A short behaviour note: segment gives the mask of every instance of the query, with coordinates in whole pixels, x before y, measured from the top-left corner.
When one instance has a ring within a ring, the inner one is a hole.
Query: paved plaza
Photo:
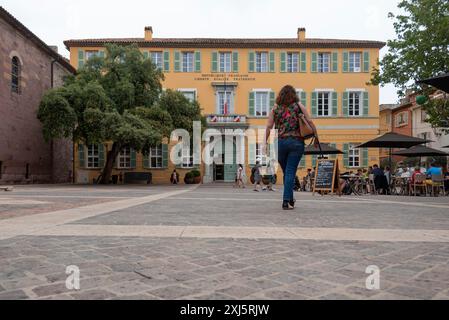
[[[253,192],[250,188],[242,190],[219,184],[188,187],[182,186],[19,186],[12,192],[0,192],[0,299],[320,299],[449,299],[449,198],[374,196],[354,197],[322,196],[305,193],[297,194],[297,208],[293,211],[281,211],[280,192]],[[69,290],[66,286],[66,266],[77,266],[80,271],[80,290]],[[368,266],[377,266],[380,271],[380,290],[370,290],[366,288]]]

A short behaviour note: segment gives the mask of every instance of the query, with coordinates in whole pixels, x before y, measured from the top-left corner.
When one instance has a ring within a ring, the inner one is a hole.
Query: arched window
[[[11,88],[12,92],[19,94],[20,92],[20,75],[21,71],[19,58],[16,56],[15,55],[12,59],[11,84]]]

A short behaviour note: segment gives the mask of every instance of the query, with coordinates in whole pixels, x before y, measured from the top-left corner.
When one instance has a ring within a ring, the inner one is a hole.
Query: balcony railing
[[[246,124],[246,115],[208,115],[207,118],[207,123],[212,125],[217,124],[217,125],[222,124]]]

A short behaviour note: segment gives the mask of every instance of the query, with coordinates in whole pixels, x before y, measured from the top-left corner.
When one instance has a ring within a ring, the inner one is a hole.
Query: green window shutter
[[[250,73],[256,72],[255,71],[255,52],[249,52],[249,64],[248,69]]]
[[[164,54],[164,72],[169,72],[170,70],[170,55],[169,51],[164,51],[163,56]]]
[[[85,168],[86,165],[85,160],[85,148],[83,144],[78,144],[78,151],[79,167],[81,168]]]
[[[233,51],[232,56],[233,72],[236,73],[240,72],[239,71],[239,56],[238,52],[234,52]]]
[[[136,152],[135,150],[131,148],[130,159],[130,164],[131,168],[136,168]]]
[[[148,152],[143,152],[142,155],[142,160],[143,168],[148,168],[150,167],[150,163],[149,154]]]
[[[285,73],[287,71],[286,64],[287,53],[285,52],[281,52],[280,55],[280,71],[281,73]]]
[[[303,106],[307,108],[307,93],[303,91],[300,94],[300,95],[301,104],[305,105]]]
[[[201,52],[197,51],[195,53],[195,72],[201,72]]]
[[[163,168],[168,168],[168,144],[162,144],[162,164]]]
[[[349,72],[349,52],[343,52],[343,72],[345,73]]]
[[[364,116],[368,116],[369,114],[369,93],[367,92],[363,92],[363,114]]]
[[[255,94],[254,92],[250,92],[249,95],[249,114],[250,116],[254,116],[255,114]]]
[[[99,53],[99,57],[101,58],[105,58],[105,51],[104,50],[100,50]]]
[[[307,56],[306,52],[301,52],[300,55],[300,72],[304,73],[307,72]]]
[[[317,115],[317,100],[318,96],[317,92],[312,92],[311,97],[311,106],[312,116],[316,117]]]
[[[316,155],[312,155],[312,167],[315,168],[316,168],[317,162],[317,160],[318,156]]]
[[[344,143],[343,146],[343,150],[344,154],[343,156],[344,162],[343,160],[344,166],[344,167],[348,168],[349,166],[349,145],[348,143]]]
[[[311,61],[311,72],[316,73],[317,71],[317,52],[312,52]]]
[[[363,72],[368,73],[370,70],[370,53],[367,51],[366,50],[363,54]]]
[[[332,55],[332,72],[334,73],[338,73],[338,52],[333,52]]]
[[[332,116],[338,116],[338,93],[336,92],[332,92]]]
[[[270,52],[269,55],[269,62],[270,60],[269,68],[270,66],[269,71],[272,73],[276,72],[275,71],[275,52]]]
[[[181,53],[179,51],[175,51],[174,54],[174,71],[177,72],[181,72]]]
[[[211,69],[213,73],[218,72],[218,52],[212,52],[212,64]]]
[[[349,92],[343,92],[342,97],[343,95],[342,102],[342,106],[343,116],[347,117],[349,114]]]
[[[369,157],[368,153],[368,149],[366,148],[362,148],[362,154],[363,152],[362,161],[362,166],[364,167],[368,167]]]
[[[98,144],[99,154],[99,167],[102,168],[104,167],[105,163],[105,146],[102,144]]]
[[[148,51],[144,51],[143,54],[143,56],[145,60],[149,58],[149,52]]]
[[[305,168],[306,166],[306,155],[303,155],[299,164],[299,168]]]
[[[270,91],[269,95],[270,97],[270,109],[271,111],[274,106],[275,104],[275,98],[276,100],[275,93],[274,91]]]
[[[248,160],[249,158],[249,163],[250,167],[253,167],[255,165],[256,161],[256,145],[254,144],[249,144],[248,149],[249,153]]]
[[[84,66],[85,56],[84,51],[80,49],[78,51],[78,68],[82,68]]]

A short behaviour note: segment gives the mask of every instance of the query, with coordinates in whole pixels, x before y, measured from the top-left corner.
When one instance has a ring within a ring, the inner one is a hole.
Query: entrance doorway
[[[236,173],[238,164],[236,163],[237,159],[237,148],[236,144],[235,137],[227,137],[229,138],[222,137],[222,144],[223,142],[222,148],[221,163],[215,163],[213,166],[214,173],[213,177],[215,182],[235,182]],[[225,150],[226,140],[229,144],[229,139],[232,139],[232,150]]]

